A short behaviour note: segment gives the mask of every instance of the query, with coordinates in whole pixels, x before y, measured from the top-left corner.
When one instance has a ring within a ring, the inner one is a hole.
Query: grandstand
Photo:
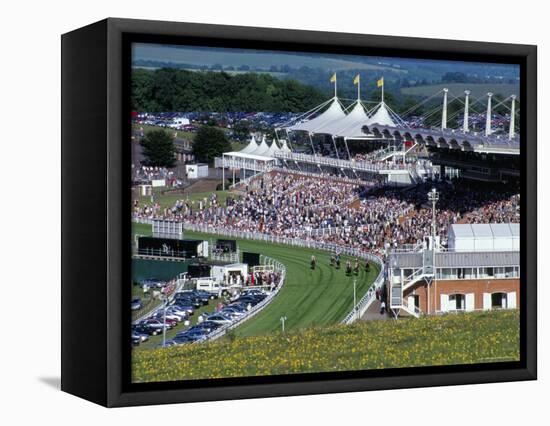
[[[264,136],[258,145],[254,137],[242,151],[225,153],[215,161],[215,167],[232,169],[235,182],[235,171],[239,169],[239,176],[244,180],[255,174],[281,167],[292,170],[370,180],[379,177],[391,184],[404,186],[418,183],[432,177],[442,178],[462,175],[469,179],[495,182],[519,178],[519,138],[516,128],[516,96],[512,95],[493,106],[492,93],[488,93],[484,129],[471,128],[470,116],[482,99],[470,100],[470,93],[467,89],[462,96],[453,96],[447,89],[443,89],[399,115],[383,99],[371,109],[359,97],[346,107],[337,95],[309,111],[274,129],[276,137],[269,145]],[[415,111],[442,95],[442,106],[433,108],[420,116],[414,115]],[[416,123],[423,123],[441,112],[441,125],[437,127],[419,127]],[[462,110],[448,116],[447,110],[452,101],[464,105]],[[504,117],[494,113],[497,107],[506,108],[511,112]],[[508,122],[508,131],[505,135],[501,123]],[[451,128],[451,123],[458,123],[458,128]],[[497,118],[500,127],[493,126]],[[279,133],[284,133],[286,138],[280,138]],[[414,116],[414,122],[406,118]]]

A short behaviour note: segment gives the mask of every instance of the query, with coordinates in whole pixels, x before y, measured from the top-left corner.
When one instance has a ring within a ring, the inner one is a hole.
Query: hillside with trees
[[[132,69],[132,108],[137,111],[159,112],[166,111],[211,111],[224,112],[231,111],[298,112],[305,111],[326,100],[326,95],[319,90],[293,80],[281,80],[267,74],[246,73],[235,75],[230,75],[224,72],[196,72],[178,69],[163,68],[155,70]]]

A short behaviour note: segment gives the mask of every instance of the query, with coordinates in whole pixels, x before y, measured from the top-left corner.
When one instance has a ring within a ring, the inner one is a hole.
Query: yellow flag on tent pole
[[[361,84],[360,83],[360,76],[359,74],[354,78],[353,83],[355,85]]]
[[[384,77],[381,77],[377,82],[377,87],[380,87],[381,89],[381,102],[384,103]]]
[[[330,79],[330,82],[333,83],[334,83],[334,96],[336,99],[337,95],[337,81],[336,72],[335,72]]]
[[[359,101],[360,97],[360,76],[359,74],[354,78],[353,83],[353,84],[358,86],[357,89],[357,98]]]

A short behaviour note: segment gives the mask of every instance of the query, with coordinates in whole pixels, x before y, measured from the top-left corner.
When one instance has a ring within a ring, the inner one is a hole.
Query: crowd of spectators
[[[199,202],[179,201],[172,207],[160,211],[159,206],[134,205],[134,214],[138,216],[171,218],[191,223],[242,231],[257,232],[275,236],[296,237],[334,243],[382,254],[403,244],[415,244],[431,233],[432,219],[432,209],[426,194],[435,187],[439,194],[436,212],[437,232],[445,245],[448,227],[454,223],[519,223],[519,189],[511,184],[485,184],[463,180],[456,180],[452,182],[427,182],[405,190],[386,187],[374,182],[362,184],[344,181],[327,177],[317,177],[272,171],[251,180],[241,196],[228,197],[224,206],[219,203],[215,194]]]

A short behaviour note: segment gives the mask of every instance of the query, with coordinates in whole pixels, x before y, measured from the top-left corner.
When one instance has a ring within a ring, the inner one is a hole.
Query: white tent
[[[386,126],[390,126],[395,127],[396,125],[391,116],[385,104],[386,103],[381,102],[379,106],[375,113],[369,118],[365,124],[370,125],[376,124]]]
[[[291,152],[291,150],[288,146],[287,141],[286,139],[282,139],[281,149],[280,147],[281,152]]]
[[[253,151],[248,154],[252,154],[256,156],[266,156],[266,154],[269,149],[269,147],[266,142],[265,135],[264,135],[261,142],[257,148]]]
[[[452,224],[449,230],[448,245],[449,249],[457,251],[512,251],[519,250],[519,224],[509,223],[493,224]]]
[[[240,152],[246,154],[248,154],[254,152],[258,147],[258,145],[254,136],[253,135],[248,145],[243,149],[238,152]]]
[[[270,157],[275,157],[275,154],[281,152],[281,150],[278,146],[275,140],[273,140],[267,151],[263,154]]]
[[[314,133],[322,133],[337,136],[345,135],[347,129],[358,127],[360,128],[365,125],[368,120],[368,116],[361,102],[356,101],[355,105],[351,111],[345,116],[343,118],[332,121],[316,129]]]
[[[300,131],[315,132],[319,128],[329,123],[334,121],[343,119],[346,115],[341,106],[337,98],[334,98],[329,107],[329,108],[319,115],[311,120],[293,125],[287,128],[287,130],[292,131]]]

